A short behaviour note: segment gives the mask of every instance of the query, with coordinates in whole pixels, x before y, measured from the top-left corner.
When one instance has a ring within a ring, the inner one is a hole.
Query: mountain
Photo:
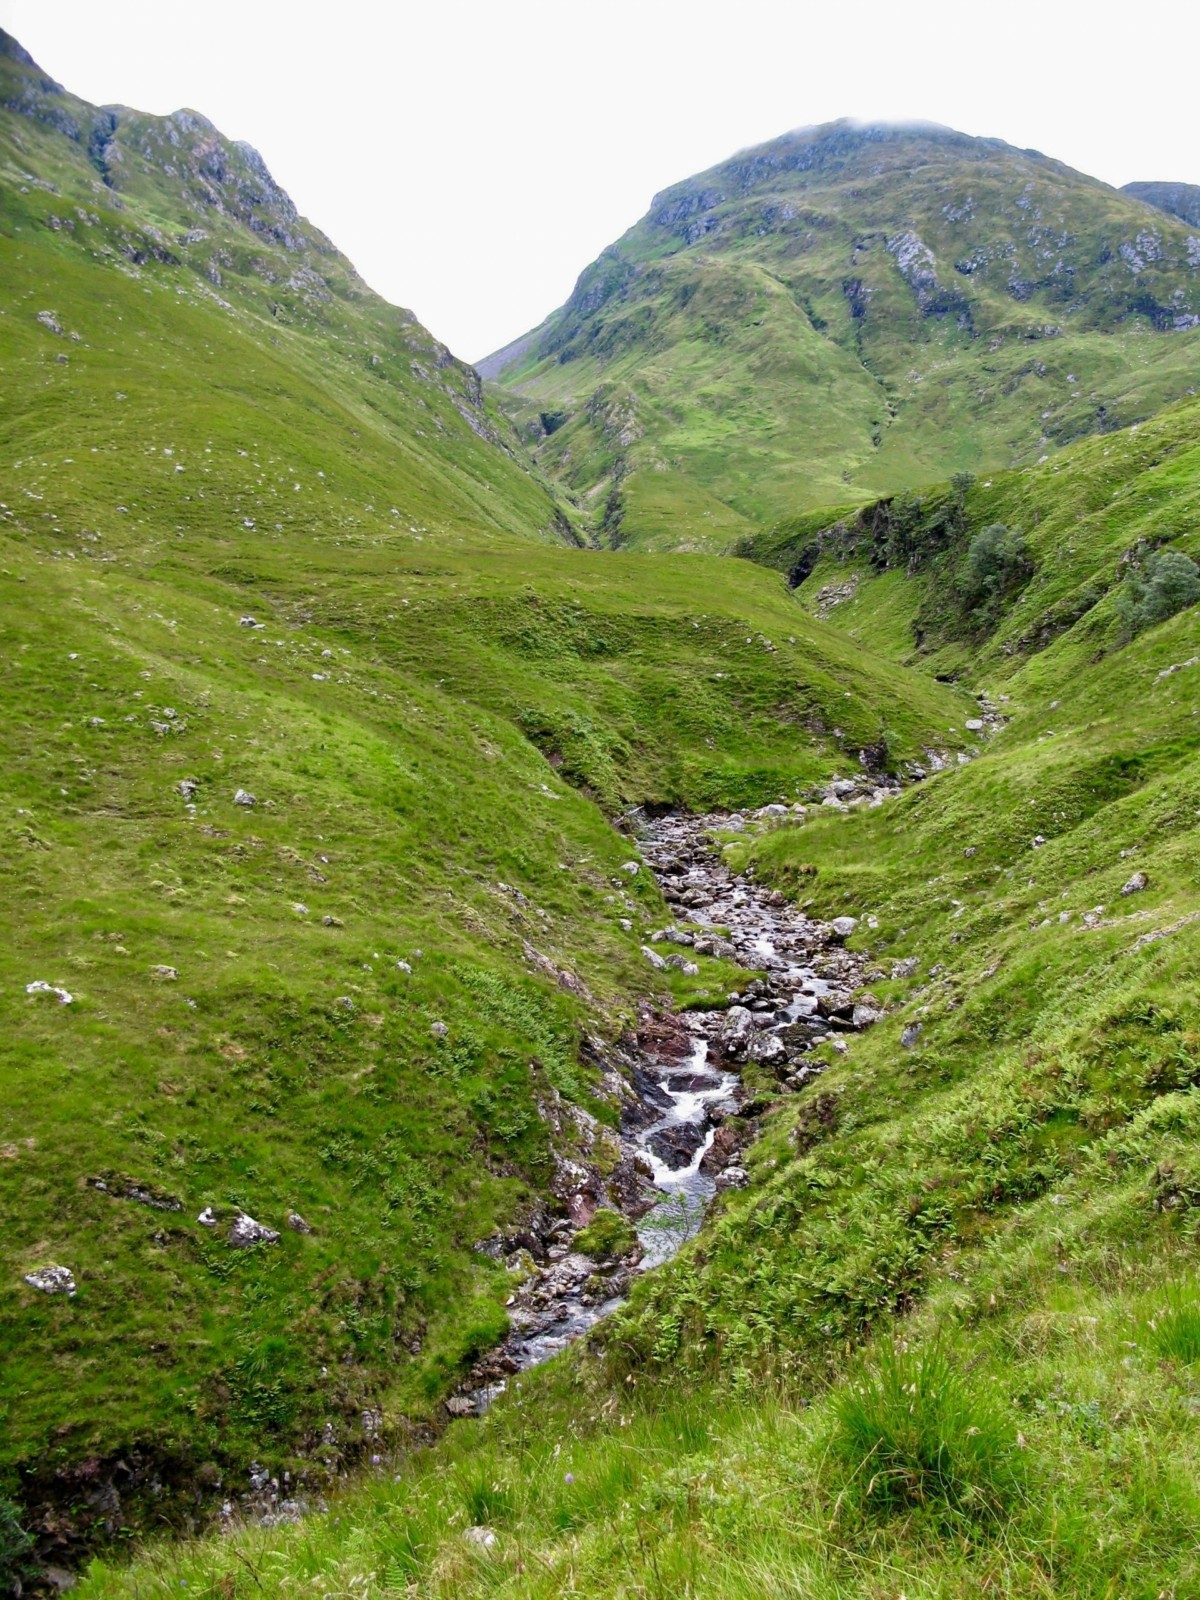
[[[541,326],[480,365],[510,395],[509,408],[546,466],[611,542],[657,547],[719,548],[790,513],[931,482],[958,470],[983,471],[1035,460],[1076,438],[1134,421],[1194,389],[1200,375],[1200,239],[1188,225],[1040,154],[934,127],[838,124],[802,130],[751,150],[656,196],[647,215],[582,273],[570,300]]]
[[[625,1088],[619,1040],[646,1005],[726,992],[733,974],[721,958],[700,957],[691,973],[649,963],[641,947],[668,916],[651,875],[625,872],[633,846],[611,823],[632,805],[735,806],[789,798],[885,743],[893,765],[963,746],[964,695],[882,661],[804,614],[777,575],[749,563],[657,557],[641,566],[572,545],[558,506],[466,368],[406,313],[382,302],[271,181],[261,160],[190,112],[164,118],[90,106],[63,92],[8,39],[0,63],[0,614],[6,689],[0,701],[4,1067],[0,1075],[0,1589],[10,1575],[11,1498],[52,1565],[151,1525],[184,1528],[241,1492],[255,1461],[320,1491],[356,1461],[425,1434],[473,1360],[502,1336],[513,1274],[474,1246],[502,1228],[561,1225],[578,1187],[633,1181],[615,1135]],[[58,1265],[74,1274],[74,1296],[44,1293],[36,1275]],[[279,1237],[240,1247],[240,1213]]]
[[[1183,221],[1193,227],[1200,227],[1200,185],[1181,183],[1157,182],[1134,182],[1123,186],[1121,191]]]

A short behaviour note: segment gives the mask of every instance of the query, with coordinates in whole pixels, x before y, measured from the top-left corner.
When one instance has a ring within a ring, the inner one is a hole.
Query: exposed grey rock
[[[904,979],[914,975],[919,965],[919,961],[915,956],[894,961],[892,965],[892,977],[898,979]]]
[[[647,945],[641,946],[641,952],[653,968],[657,970],[666,969],[667,961]]]
[[[208,1228],[214,1228],[217,1224],[217,1218],[211,1206],[205,1206],[196,1219],[199,1224]]]
[[[1033,848],[1039,848],[1045,845],[1047,841],[1044,835],[1038,834],[1031,840]]]
[[[861,1030],[871,1027],[879,1020],[881,1013],[875,1007],[864,1004],[856,1004],[853,1009],[851,1020],[855,1028]]]
[[[905,1049],[912,1049],[919,1043],[923,1030],[921,1023],[909,1023],[903,1030],[900,1042]]]
[[[26,993],[30,995],[43,994],[51,994],[55,996],[60,1004],[72,1004],[74,997],[64,988],[53,985],[43,980],[36,980],[26,985]]]
[[[244,1248],[260,1243],[270,1243],[277,1242],[280,1236],[278,1232],[258,1222],[244,1212],[239,1212],[235,1217],[230,1227],[229,1238],[230,1245],[237,1248]]]
[[[848,915],[844,915],[832,919],[829,925],[833,933],[840,939],[847,939],[852,936],[858,924],[858,919]]]
[[[1120,892],[1122,896],[1128,896],[1143,891],[1148,887],[1149,879],[1145,872],[1139,870],[1133,874],[1123,886]]]
[[[721,1050],[726,1057],[733,1060],[744,1059],[751,1041],[755,1035],[755,1026],[753,1016],[749,1009],[741,1005],[733,1005],[726,1013],[718,1037]]]
[[[447,1036],[449,1030],[447,1025],[441,1021],[436,1021],[432,1023],[430,1031],[435,1038],[443,1038]]]
[[[32,1287],[47,1294],[65,1294],[72,1298],[76,1293],[77,1285],[71,1270],[60,1265],[52,1265],[24,1274],[24,1281]]]
[[[61,335],[63,331],[62,327],[55,313],[49,310],[43,310],[36,314],[36,321],[49,331],[57,335]]]
[[[463,1536],[464,1540],[476,1547],[483,1550],[492,1550],[497,1544],[497,1536],[492,1529],[484,1526],[472,1526],[464,1529]]]
[[[179,975],[177,969],[168,965],[159,964],[150,968],[150,975],[158,981],[176,981]]]
[[[344,922],[340,919],[330,914],[325,914],[321,920],[323,926],[331,928],[339,928],[344,927]]]
[[[252,807],[257,804],[256,797],[245,789],[238,787],[233,798],[235,804],[245,807]]]
[[[763,1065],[781,1065],[787,1061],[787,1050],[781,1038],[774,1032],[763,1031],[756,1034],[749,1044],[747,1054],[750,1059]]]
[[[965,725],[966,730],[972,732],[978,732],[983,730],[985,726],[983,719],[979,718],[971,718],[966,720]]]
[[[194,778],[187,778],[180,780],[176,787],[179,794],[188,802],[192,801],[199,788],[199,780]]]
[[[313,1229],[298,1212],[290,1211],[287,1217],[287,1225],[293,1231],[303,1234],[311,1234]]]
[[[718,1190],[745,1188],[749,1183],[749,1176],[743,1167],[730,1165],[715,1177],[715,1185]]]
[[[664,964],[668,967],[674,968],[689,976],[697,976],[700,970],[696,963],[687,959],[682,954],[674,953],[665,958]]]
[[[633,861],[627,861],[621,865],[621,870],[630,876],[636,876],[640,871],[640,863]]]

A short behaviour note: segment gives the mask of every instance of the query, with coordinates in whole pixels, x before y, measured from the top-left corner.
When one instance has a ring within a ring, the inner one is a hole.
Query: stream
[[[688,968],[696,955],[722,957],[745,968],[745,979],[718,1009],[662,1016],[647,1009],[634,1036],[605,1051],[606,1082],[622,1091],[621,1161],[607,1176],[585,1163],[561,1162],[557,1193],[569,1212],[480,1247],[525,1276],[508,1301],[510,1332],[504,1343],[476,1365],[466,1385],[445,1404],[450,1416],[481,1415],[513,1375],[539,1364],[582,1337],[624,1301],[634,1276],[666,1262],[698,1231],[716,1193],[748,1182],[737,1153],[753,1138],[762,1110],[815,1077],[821,1064],[806,1059],[815,1045],[833,1036],[834,1048],[847,1048],[840,1038],[876,1020],[870,1004],[851,999],[862,980],[863,959],[843,948],[855,919],[813,922],[782,895],[730,870],[711,838],[712,830],[746,827],[747,817],[670,815],[637,821],[641,862],[654,872],[675,921],[655,933],[642,950],[651,965]],[[633,1220],[639,1247],[616,1262],[598,1262],[574,1248],[575,1238],[604,1204]],[[862,779],[845,781],[829,803],[881,804],[892,789]],[[788,812],[783,805],[764,807],[753,819],[767,826]],[[757,1065],[755,1095],[742,1079],[749,1062]],[[568,1113],[578,1129],[592,1120],[577,1110]]]

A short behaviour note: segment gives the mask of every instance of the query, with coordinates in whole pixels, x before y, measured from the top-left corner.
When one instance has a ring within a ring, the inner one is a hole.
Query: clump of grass
[[[1162,1307],[1148,1316],[1143,1331],[1143,1341],[1159,1358],[1186,1365],[1200,1361],[1200,1298],[1194,1284],[1171,1286]]]
[[[912,1351],[890,1341],[883,1344],[834,1400],[831,1456],[847,1474],[847,1492],[872,1509],[891,1512],[915,1506],[966,1517],[998,1517],[1019,1498],[1025,1476],[1014,1430],[992,1400],[977,1386],[965,1380],[947,1351],[939,1345]]]
[[[607,1208],[598,1211],[590,1224],[577,1235],[575,1245],[582,1253],[599,1262],[607,1262],[625,1254],[636,1245],[637,1236],[632,1224],[619,1213]]]

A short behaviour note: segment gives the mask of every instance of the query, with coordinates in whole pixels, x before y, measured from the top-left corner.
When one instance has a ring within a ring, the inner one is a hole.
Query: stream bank
[[[699,1229],[717,1191],[748,1182],[737,1156],[753,1137],[761,1114],[782,1095],[799,1090],[822,1069],[810,1052],[821,1043],[872,1025],[879,1012],[853,994],[862,985],[865,959],[844,946],[857,924],[852,916],[814,922],[783,896],[730,869],[713,837],[717,830],[744,829],[746,816],[634,815],[633,823],[644,863],[653,871],[676,921],[653,932],[642,951],[651,964],[694,970],[693,956],[720,957],[745,969],[745,981],[713,1009],[674,1013],[642,1009],[636,1029],[611,1047],[589,1039],[585,1051],[602,1070],[605,1089],[621,1097],[620,1158],[605,1176],[595,1165],[560,1160],[554,1187],[565,1216],[543,1207],[520,1230],[485,1241],[478,1248],[523,1277],[508,1301],[510,1332],[502,1345],[487,1354],[445,1406],[451,1416],[481,1415],[512,1376],[543,1362],[583,1336],[623,1301],[635,1275],[667,1261]],[[584,1253],[577,1242],[600,1210],[618,1212],[636,1228],[637,1245],[608,1261]],[[832,805],[881,804],[895,789],[884,781],[835,779],[824,799]],[[598,1132],[592,1118],[559,1102],[542,1113],[561,1129],[569,1118],[586,1142]],[[763,807],[754,817],[765,827],[785,821],[786,806]],[[756,1091],[745,1081],[749,1065],[755,1065]]]

